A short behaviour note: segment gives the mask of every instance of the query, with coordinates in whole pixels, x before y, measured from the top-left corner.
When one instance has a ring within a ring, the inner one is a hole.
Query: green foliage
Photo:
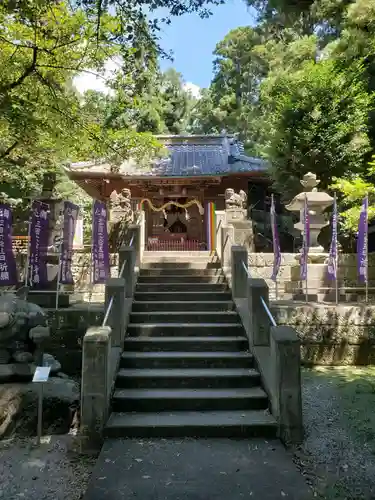
[[[350,233],[357,231],[362,202],[365,197],[368,196],[369,202],[368,217],[370,221],[375,219],[375,185],[369,180],[375,175],[375,161],[368,163],[366,175],[362,177],[358,176],[354,176],[346,178],[334,178],[331,186],[331,190],[335,190],[341,193],[341,198],[340,203],[342,206],[341,215],[343,222],[343,229]]]
[[[139,165],[146,164],[153,156],[164,153],[151,133],[177,133],[185,128],[185,119],[191,100],[183,88],[181,76],[176,73],[160,74],[157,61],[160,52],[155,35],[157,28],[156,23],[148,24],[139,6],[170,8],[172,15],[179,15],[185,12],[198,11],[205,16],[205,2],[198,0],[192,2],[146,1],[127,2],[120,0],[113,2],[49,0],[4,0],[0,6],[0,63],[2,70],[0,78],[0,190],[5,198],[25,199],[40,190],[43,172],[54,171],[62,175],[61,165],[68,161],[105,159],[112,164],[115,171],[124,160],[133,157]],[[105,79],[105,64],[108,60],[117,61],[118,68],[117,75],[105,84],[112,90],[110,95],[89,91],[83,97],[78,94],[73,83],[75,77],[83,72]],[[73,199],[82,199],[82,192],[62,177],[63,194]]]
[[[271,72],[261,89],[261,98],[263,102],[264,115],[263,119],[267,122],[264,126],[264,142],[268,141],[267,152],[272,164],[272,172],[276,186],[280,191],[289,196],[297,191],[301,175],[309,171],[316,173],[321,180],[321,187],[327,188],[332,178],[339,176],[346,171],[352,174],[363,172],[366,154],[369,150],[369,141],[366,124],[372,101],[359,76],[348,71],[338,71],[333,61],[326,59],[317,64],[313,61],[306,61],[295,72],[285,71]]]
[[[353,231],[357,223],[360,200],[364,190],[373,193],[374,172],[366,165],[375,146],[375,3],[370,0],[248,0],[248,4],[256,8],[258,13],[258,26],[233,29],[218,45],[214,53],[214,75],[210,87],[202,92],[203,96],[192,113],[190,128],[196,132],[219,132],[224,129],[237,134],[244,140],[247,152],[268,158],[271,168],[271,173],[276,187],[288,200],[300,190],[299,181],[304,173],[311,171],[316,172],[324,189],[330,186],[335,178],[335,188],[343,192],[344,223],[347,231]],[[359,197],[348,196],[348,187],[354,183]]]

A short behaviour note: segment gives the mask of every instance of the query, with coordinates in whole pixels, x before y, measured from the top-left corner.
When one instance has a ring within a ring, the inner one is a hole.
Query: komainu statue
[[[226,210],[237,209],[246,209],[247,207],[247,197],[246,193],[242,190],[240,190],[239,194],[235,193],[235,192],[232,188],[228,188],[225,192],[225,206]]]
[[[113,191],[110,196],[110,221],[115,224],[121,222],[131,222],[133,218],[133,213],[131,205],[131,192],[128,188],[123,188],[119,194],[117,191]]]
[[[110,215],[109,219],[110,223],[109,238],[110,247],[112,252],[117,252],[122,244],[126,242],[126,236],[128,227],[133,221],[134,216],[131,204],[131,192],[128,188],[123,188],[120,193],[113,191],[110,196]]]
[[[0,296],[0,365],[9,364],[40,362],[37,358],[42,348],[43,341],[49,337],[50,333],[46,315],[42,308],[35,304],[19,298],[15,295],[11,294]]]

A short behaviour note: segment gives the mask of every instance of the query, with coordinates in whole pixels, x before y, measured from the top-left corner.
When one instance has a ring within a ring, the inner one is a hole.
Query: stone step
[[[221,265],[219,261],[213,261],[215,262],[205,260],[193,259],[190,261],[178,261],[174,260],[170,261],[148,261],[142,260],[141,267],[142,270],[151,269],[175,269],[173,270],[182,269],[197,269],[195,270],[204,269],[221,269]]]
[[[138,411],[142,412],[175,411],[248,410],[268,409],[268,401],[267,396],[263,389],[259,387],[252,387],[250,388],[222,389],[115,389],[112,400],[112,407],[113,411]]]
[[[207,301],[211,301],[215,302],[220,301],[231,301],[232,299],[231,291],[229,289],[226,291],[214,291],[216,292],[208,291],[186,291],[182,294],[178,294],[174,291],[141,291],[137,290],[135,291],[134,300],[140,302],[158,301],[173,302],[177,298],[181,299],[187,302]]]
[[[206,275],[198,276],[200,275],[181,274],[175,275],[165,274],[167,275],[149,276],[139,275],[137,283],[147,284],[146,283],[154,284],[163,283],[204,283],[202,284],[211,283],[226,283],[226,279],[223,274],[219,275]]]
[[[252,368],[254,365],[254,357],[248,352],[243,351],[223,352],[220,351],[216,352],[212,351],[204,352],[184,351],[180,352],[167,351],[125,352],[122,353],[120,361],[120,367],[125,368],[137,368],[141,369],[154,368],[225,368]]]
[[[124,350],[127,351],[211,351],[247,351],[249,347],[248,339],[244,336],[237,336],[223,337],[206,336],[200,337],[196,336],[180,337],[165,337],[167,336],[150,338],[147,336],[142,337],[127,337],[124,341]]]
[[[116,380],[116,388],[159,388],[178,389],[189,388],[193,389],[210,388],[219,388],[223,389],[232,388],[247,388],[259,385],[260,381],[260,375],[258,371],[254,369],[238,368],[164,368],[141,369],[121,368],[118,373]]]
[[[156,324],[161,323],[188,324],[192,323],[197,324],[202,323],[202,325],[207,324],[214,323],[222,324],[226,323],[231,324],[236,324],[241,323],[241,321],[237,311],[179,311],[154,311],[150,312],[131,312],[130,317],[130,325],[135,324],[142,324],[151,323]],[[200,325],[197,325],[197,329],[201,330]]]
[[[157,291],[174,292],[199,292],[197,291],[206,292],[212,292],[225,291],[229,290],[227,283],[220,283],[216,284],[212,283],[192,283],[188,282],[180,283],[163,283],[137,283],[135,293],[140,292],[153,292]]]
[[[151,263],[164,265],[166,263],[172,263],[191,264],[195,262],[204,263],[217,263],[221,261],[216,257],[211,257],[196,255],[187,256],[180,254],[173,255],[163,256],[158,258],[154,257],[142,257],[142,261],[141,266],[142,268],[144,263]]]
[[[215,253],[208,250],[193,250],[181,251],[177,250],[173,251],[174,250],[168,251],[169,250],[163,251],[159,251],[145,250],[143,253],[143,258],[157,259],[167,257],[173,257],[175,256],[183,258],[200,257],[212,258],[217,256]]]
[[[227,337],[232,336],[236,337],[244,333],[244,329],[242,323],[181,323],[175,322],[177,323],[129,323],[127,330],[128,337],[140,337],[145,336],[153,339],[156,337],[200,337],[209,336],[218,337],[222,336]]]
[[[222,276],[223,272],[221,268],[207,268],[209,269],[201,268],[203,269],[195,268],[186,268],[172,267],[162,268],[164,267],[156,268],[156,267],[151,269],[145,268],[147,269],[141,268],[140,270],[139,277],[148,276],[168,276],[177,274],[183,276],[181,275],[200,276]]]
[[[171,302],[161,301],[151,301],[147,302],[141,301],[134,301],[132,305],[132,311],[137,312],[157,311],[164,312],[175,312],[182,311],[186,312],[191,311],[232,311],[235,307],[233,301],[194,301],[196,302],[188,301],[175,301]]]
[[[267,411],[259,410],[241,410],[239,411],[223,411],[179,412],[173,413],[169,412],[153,413],[112,413],[104,431],[106,437],[119,438],[165,438],[188,437],[230,437],[228,438],[258,436],[272,438],[276,437],[277,426],[275,420]]]

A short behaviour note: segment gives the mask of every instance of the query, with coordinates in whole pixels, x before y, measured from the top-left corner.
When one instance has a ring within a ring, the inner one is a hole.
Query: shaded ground
[[[289,499],[298,500],[307,500],[311,498],[309,489],[293,463],[292,458],[278,441],[217,439],[129,440],[107,440],[101,453],[84,500],[128,500],[132,499],[151,500],[236,500],[244,499],[263,500]]]
[[[295,454],[296,469],[290,454],[286,453],[279,442],[219,440],[173,440],[137,440],[117,442],[115,460],[104,454],[102,463],[93,468],[98,486],[84,494],[96,459],[81,457],[71,451],[74,437],[70,435],[45,437],[40,449],[34,447],[35,438],[13,438],[0,441],[0,499],[15,500],[23,499],[30,500],[118,500],[135,498],[141,500],[223,500],[285,498],[303,500],[307,490],[306,484],[312,484],[315,498],[327,500],[375,500],[375,367],[361,368],[320,368],[303,371],[304,416],[307,440]],[[103,494],[104,485],[109,485],[111,496]]]
[[[321,367],[303,371],[304,420],[306,432],[306,439],[302,447],[296,454],[296,460],[305,476],[313,485],[317,496],[326,500],[375,500],[375,367],[356,368],[352,367],[337,367],[331,368]]]
[[[26,438],[28,439],[13,438],[0,441],[0,498],[6,500],[18,500],[22,499],[29,500],[78,500],[82,499],[93,467],[95,462],[95,458],[88,458],[79,456],[70,450],[74,438],[70,435],[62,436],[46,436],[38,449],[34,444],[36,439]]]

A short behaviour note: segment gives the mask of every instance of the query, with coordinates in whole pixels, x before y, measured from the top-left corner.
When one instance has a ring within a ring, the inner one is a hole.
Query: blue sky
[[[212,73],[213,52],[217,43],[232,29],[241,26],[254,25],[254,10],[249,9],[243,0],[227,0],[225,4],[212,8],[213,15],[207,19],[200,19],[197,14],[186,15],[172,18],[171,25],[163,27],[161,34],[161,45],[166,51],[172,50],[174,54],[174,63],[166,60],[161,61],[162,70],[172,66],[183,75],[186,82],[190,82],[201,87],[206,87],[210,84]]]
[[[226,4],[212,7],[213,14],[207,19],[201,19],[197,14],[185,15],[178,17],[173,17],[170,26],[163,26],[160,35],[160,44],[166,52],[173,51],[174,61],[160,60],[161,68],[164,70],[172,66],[181,73],[186,83],[186,87],[196,96],[200,88],[209,86],[212,75],[213,52],[217,43],[224,38],[230,30],[240,26],[254,25],[254,11],[247,7],[244,0],[226,0]],[[75,85],[80,92],[92,89],[104,92],[109,91],[104,80],[87,73],[83,73],[74,79]],[[118,63],[108,60],[106,77],[110,78],[118,68]],[[164,9],[159,9],[153,17],[163,18],[167,15]]]

